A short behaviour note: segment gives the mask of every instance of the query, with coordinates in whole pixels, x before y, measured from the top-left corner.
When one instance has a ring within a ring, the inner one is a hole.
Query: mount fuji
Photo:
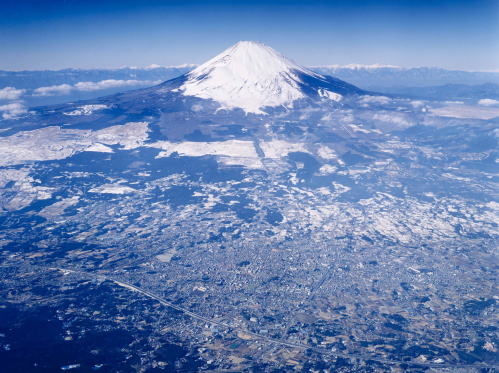
[[[188,96],[193,96],[205,99],[211,99],[217,102],[224,108],[240,108],[249,113],[263,114],[263,107],[273,107],[282,106],[292,109],[294,101],[307,98],[325,98],[335,101],[340,101],[343,95],[353,94],[362,92],[359,88],[338,79],[316,73],[291,61],[270,47],[260,43],[249,41],[240,41],[184,76],[185,80],[180,87],[174,90]]]

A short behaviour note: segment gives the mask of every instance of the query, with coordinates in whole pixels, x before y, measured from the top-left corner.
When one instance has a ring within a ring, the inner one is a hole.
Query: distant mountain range
[[[339,66],[333,65],[331,66],[314,66],[309,69],[322,74],[331,75],[350,82],[366,89],[378,89],[382,87],[424,87],[451,84],[460,84],[475,85],[487,83],[499,84],[499,72],[478,72],[455,70],[450,70],[434,67],[401,68],[396,66],[378,65],[351,65]],[[0,70],[0,88],[10,86],[22,89],[31,89],[46,86],[62,84],[72,84],[84,81],[96,82],[109,79],[122,80],[139,80],[149,81],[159,80],[163,81],[183,74],[195,68],[194,64],[188,64],[177,66],[160,66],[154,65],[142,68],[130,67],[125,67],[113,69],[77,69],[12,71]]]
[[[137,88],[151,86],[187,73],[197,67],[192,65],[164,66],[153,65],[141,68],[127,67],[112,69],[75,69],[28,71],[0,71],[0,104],[11,100],[21,100],[29,106],[47,105],[93,98]],[[311,66],[307,71],[332,76],[350,83],[362,89],[390,94],[429,99],[450,99],[477,100],[485,98],[499,99],[499,72],[475,72],[443,69],[434,67],[402,68],[388,65]]]
[[[325,66],[313,67],[312,69],[322,74],[332,75],[350,82],[359,86],[364,89],[379,90],[392,87],[420,87],[437,86],[451,84],[457,84],[476,85],[488,83],[492,83],[499,84],[499,72],[477,72],[454,70],[449,70],[441,68],[433,67],[402,68],[394,66],[372,65],[356,65],[334,66]]]
[[[435,100],[439,100],[443,98],[447,100],[477,100],[485,98],[499,100],[499,84],[489,83],[485,83],[483,84],[472,85],[460,84],[447,84],[438,86],[420,87],[384,87],[383,92],[392,94],[405,96],[415,98],[421,98]]]

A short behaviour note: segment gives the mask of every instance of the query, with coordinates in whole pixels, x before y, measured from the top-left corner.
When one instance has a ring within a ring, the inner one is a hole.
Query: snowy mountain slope
[[[186,96],[193,96],[216,101],[224,108],[242,108],[245,112],[261,114],[264,107],[271,107],[284,106],[289,108],[293,107],[293,102],[300,99],[324,97],[336,101],[340,101],[343,95],[363,92],[356,87],[340,80],[315,73],[295,63],[268,46],[259,43],[248,41],[241,41],[185,75],[185,80],[182,85],[175,90]]]

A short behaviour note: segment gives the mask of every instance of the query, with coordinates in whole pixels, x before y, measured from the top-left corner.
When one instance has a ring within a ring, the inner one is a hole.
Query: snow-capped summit
[[[260,43],[249,41],[240,41],[234,45],[187,74],[184,83],[176,90],[187,96],[194,96],[205,99],[211,99],[217,102],[224,108],[240,108],[249,113],[263,113],[262,108],[279,106],[292,107],[295,100],[311,97],[324,97],[338,102],[344,94],[362,92],[358,88],[335,78],[318,74],[288,59],[270,47]]]

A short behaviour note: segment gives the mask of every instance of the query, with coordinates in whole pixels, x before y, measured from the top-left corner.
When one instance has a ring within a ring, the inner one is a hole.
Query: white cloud
[[[2,118],[5,119],[13,119],[19,116],[27,113],[27,108],[20,102],[13,102],[15,103],[10,103],[5,105],[1,105],[0,107],[0,111],[2,114]]]
[[[120,87],[131,86],[148,85],[152,85],[157,84],[161,81],[151,81],[129,80],[120,80],[110,79],[108,80],[104,80],[97,82],[80,82],[75,84],[74,87],[76,90],[83,91],[93,91],[106,89]]]
[[[397,125],[406,126],[410,126],[413,124],[404,114],[392,112],[389,113],[383,112],[379,113],[377,113],[373,115],[372,119],[387,123],[392,123]]]
[[[73,85],[65,84],[41,87],[38,88],[33,91],[33,96],[51,96],[68,94],[73,91],[79,91],[86,92],[102,90],[111,88],[115,88],[131,86],[145,86],[158,84],[162,81],[134,80],[120,80],[111,79],[95,82],[78,82]]]
[[[63,95],[68,94],[72,91],[72,86],[68,84],[60,84],[62,85],[57,85],[41,87],[37,88],[33,91],[33,95],[36,96],[48,96]]]
[[[18,99],[24,94],[26,90],[24,89],[17,89],[14,87],[7,87],[0,89],[0,100],[14,100]]]
[[[389,98],[385,96],[377,96],[363,95],[359,101],[364,104],[372,104],[370,103],[379,104],[389,104],[392,100]]]
[[[174,66],[166,66],[169,68],[194,68],[198,66],[197,64],[193,64],[185,63],[187,64],[183,64]]]
[[[410,104],[415,108],[423,107],[425,104],[425,102],[420,100],[412,100],[414,101],[410,101]]]
[[[499,117],[499,107],[489,105],[489,107],[482,107],[474,105],[448,105],[448,106],[430,109],[432,113],[438,116],[446,117],[461,118],[473,118],[487,120]]]
[[[498,100],[490,99],[482,99],[478,101],[478,104],[484,106],[499,106],[499,102]]]

